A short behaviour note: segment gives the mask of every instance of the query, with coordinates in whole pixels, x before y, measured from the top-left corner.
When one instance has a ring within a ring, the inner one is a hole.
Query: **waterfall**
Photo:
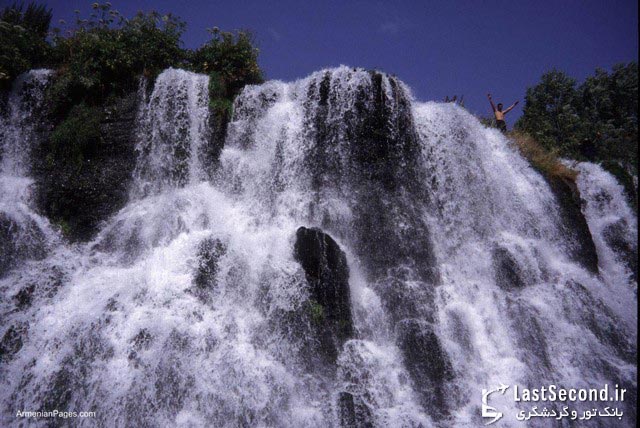
[[[559,202],[543,179],[519,155],[499,131],[483,128],[464,110],[452,104],[427,103],[415,106],[418,128],[424,142],[423,153],[434,198],[428,210],[438,259],[442,267],[443,285],[437,288],[438,317],[442,336],[460,376],[456,379],[466,390],[477,391],[485,384],[504,384],[537,385],[547,382],[563,385],[635,383],[627,374],[636,352],[635,345],[637,312],[635,306],[636,297],[630,288],[594,276],[570,257],[572,243],[562,229]],[[462,413],[457,423],[462,425],[473,416]],[[507,400],[499,405],[503,409],[516,404]],[[512,424],[520,425],[513,417],[517,412],[515,408],[510,412]],[[610,368],[615,374],[601,372],[603,366]],[[590,227],[596,216],[587,215]]]
[[[140,96],[144,99],[141,104],[138,121],[138,143],[136,149],[138,153],[138,160],[134,174],[135,179],[134,191],[140,195],[146,195],[150,192],[173,186],[181,186],[189,182],[204,178],[203,171],[201,150],[209,136],[208,89],[209,77],[177,69],[168,69],[158,76],[149,99],[146,99],[146,80],[141,81]]]
[[[17,78],[7,98],[5,114],[0,118],[0,246],[2,257],[0,264],[0,278],[9,269],[15,265],[26,260],[43,258],[52,241],[56,241],[56,235],[51,228],[47,219],[34,212],[32,205],[32,189],[33,181],[30,177],[30,157],[36,143],[46,124],[43,121],[44,93],[51,76],[51,70],[40,69],[24,73]]]
[[[619,184],[615,178],[598,165],[587,162],[581,162],[575,167],[579,172],[577,183],[584,202],[584,213],[597,248],[602,276],[608,287],[623,287],[621,291],[626,294],[624,288],[629,286],[637,296],[637,217],[633,210],[630,206],[623,186]],[[620,305],[622,309],[630,307],[626,302]]]
[[[476,427],[486,423],[480,418],[481,390],[503,384],[539,387],[552,383],[572,388],[621,384],[636,397],[637,286],[621,247],[637,253],[636,217],[623,200],[621,187],[596,165],[580,164],[578,182],[601,270],[595,274],[576,257],[581,245],[563,223],[562,200],[501,133],[484,127],[467,110],[453,104],[418,103],[401,80],[385,74],[341,66],[289,83],[273,81],[246,87],[236,99],[225,142],[212,177],[205,155],[213,131],[208,111],[208,77],[172,68],[158,75],[150,94],[143,81],[137,127],[137,160],[129,204],[108,220],[91,242],[71,247],[63,243],[28,267],[16,264],[0,282],[5,298],[0,307],[3,322],[0,385],[3,425],[13,425],[16,409],[95,411],[97,419],[74,419],[79,425],[190,426],[320,426]],[[331,287],[346,280],[348,310],[337,314],[318,297],[316,281],[301,261],[300,240],[305,232],[343,269],[329,278]],[[491,403],[505,414],[500,426],[523,426],[515,418],[520,405],[497,395]],[[622,424],[635,427],[634,399],[628,399]],[[342,337],[329,337],[336,316]],[[528,426],[561,426],[542,419]],[[576,407],[590,410],[593,403],[585,402]]]

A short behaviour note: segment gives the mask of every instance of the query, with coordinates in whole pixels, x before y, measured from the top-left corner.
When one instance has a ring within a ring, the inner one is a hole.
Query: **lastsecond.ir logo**
[[[488,405],[488,396],[498,391],[502,396],[509,387],[508,385],[501,384],[500,386],[494,389],[482,389],[482,405],[481,414],[483,418],[493,418],[484,425],[489,425],[494,423],[503,417],[502,413],[497,411],[497,409],[493,407]]]

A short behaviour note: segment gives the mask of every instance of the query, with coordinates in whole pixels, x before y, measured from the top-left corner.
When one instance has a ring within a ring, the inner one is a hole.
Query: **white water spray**
[[[616,283],[616,292],[636,305],[632,287],[618,287],[618,274],[595,276],[566,254],[573,243],[563,236],[558,203],[548,185],[497,131],[486,129],[466,111],[450,104],[416,103],[401,82],[384,75],[342,67],[321,71],[294,83],[273,82],[246,87],[236,101],[215,181],[207,181],[201,154],[210,139],[206,76],[170,69],[160,75],[138,118],[138,156],[131,201],[106,224],[91,243],[50,256],[31,275],[18,265],[0,284],[5,296],[15,296],[35,279],[59,271],[57,288],[18,310],[11,301],[2,304],[2,324],[19,332],[20,346],[0,365],[3,424],[13,424],[13,408],[96,410],[99,424],[165,426],[340,426],[343,395],[348,392],[360,417],[373,426],[479,426],[480,390],[503,383],[534,386],[543,381],[575,387],[620,383],[635,391],[635,313],[604,303],[603,287]],[[309,292],[304,273],[292,254],[297,227],[322,227],[346,253],[355,333],[341,348],[334,367],[311,365],[318,344],[313,341],[314,315],[307,312]],[[586,209],[590,226],[615,212],[631,223],[634,215],[609,203],[605,209]],[[515,426],[516,403],[498,399],[494,403],[505,415],[502,426]],[[619,272],[621,261],[597,248],[609,272]],[[93,425],[97,420],[78,420],[78,424]],[[594,197],[586,190],[587,207]]]

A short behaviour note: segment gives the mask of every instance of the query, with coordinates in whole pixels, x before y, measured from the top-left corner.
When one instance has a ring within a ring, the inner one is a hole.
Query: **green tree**
[[[576,81],[562,72],[554,71],[544,74],[539,84],[527,90],[523,115],[516,124],[516,128],[532,136],[548,150],[562,156],[598,162],[618,179],[625,187],[633,206],[637,208],[637,193],[638,121],[638,67],[636,62],[625,64],[616,64],[610,72],[599,68],[580,85],[576,87]]]
[[[547,149],[557,149],[563,153],[575,153],[582,132],[581,128],[582,124],[579,115],[579,100],[575,80],[561,71],[554,70],[543,74],[540,83],[533,87],[527,89],[523,114],[516,124],[516,128],[526,132],[532,136]]]
[[[578,90],[581,108],[580,115],[582,122],[584,138],[589,139],[595,143],[598,151],[598,158],[605,161],[617,161],[629,165],[635,165],[638,154],[638,68],[637,63],[616,64],[610,73],[602,69],[597,69],[594,76],[588,77]]]
[[[599,68],[580,85],[576,87],[576,81],[562,72],[554,71],[544,74],[539,84],[527,90],[523,115],[516,124],[517,128],[531,135],[548,149],[555,149],[563,156],[581,158],[585,144],[592,147],[590,159],[601,162],[622,164],[624,168],[635,174],[637,170],[638,106],[638,67],[636,62],[614,65],[611,72]]]

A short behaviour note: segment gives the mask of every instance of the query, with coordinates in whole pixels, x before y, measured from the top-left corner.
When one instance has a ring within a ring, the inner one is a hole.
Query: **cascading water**
[[[6,112],[0,119],[0,246],[2,257],[0,264],[0,278],[8,270],[24,260],[44,257],[48,247],[57,239],[47,220],[33,211],[31,197],[33,181],[30,177],[30,156],[36,142],[46,126],[42,119],[45,89],[51,77],[51,71],[42,69],[25,73],[17,78],[6,102]]]
[[[628,203],[624,188],[613,176],[598,165],[586,162],[581,162],[575,167],[579,172],[577,183],[586,205],[585,212],[600,257],[602,268],[608,280],[614,283],[633,283],[637,275],[637,268],[632,265],[621,271],[616,270],[625,266],[625,262],[630,263],[636,262],[635,257],[629,257],[637,251],[637,217]]]
[[[560,226],[558,202],[545,182],[526,163],[497,131],[484,129],[463,110],[451,105],[427,103],[416,107],[416,121],[424,142],[424,157],[434,197],[433,203],[429,208],[437,258],[441,263],[443,283],[437,290],[438,315],[441,334],[458,373],[457,381],[467,391],[478,391],[483,385],[516,384],[538,387],[542,384],[574,385],[625,384],[635,391],[634,367],[637,313],[634,294],[625,284],[595,277],[568,256],[572,244]],[[477,411],[469,408],[470,413],[460,412],[457,425],[473,418]],[[496,406],[504,410],[516,404],[507,396],[502,403],[495,397]],[[517,409],[502,412],[516,425]],[[537,422],[542,426],[563,426],[556,422]],[[629,409],[635,419],[635,412],[630,404]],[[586,216],[591,223],[594,216]]]
[[[558,200],[544,179],[523,160],[499,132],[482,127],[476,119],[454,104],[416,103],[403,83],[383,74],[340,66],[292,83],[273,82],[246,87],[238,99],[213,181],[203,156],[212,133],[207,108],[208,77],[169,69],[159,75],[147,100],[145,88],[138,123],[138,158],[130,202],[106,224],[91,243],[72,249],[62,244],[36,268],[14,267],[0,283],[4,296],[16,297],[40,277],[59,271],[55,288],[45,288],[25,305],[15,298],[2,302],[3,347],[8,334],[20,345],[3,349],[1,370],[2,425],[15,424],[16,409],[94,411],[99,424],[146,426],[481,426],[481,390],[501,383],[537,387],[550,383],[571,387],[622,385],[635,397],[636,320],[634,280],[604,232],[622,220],[620,240],[637,245],[633,212],[623,207],[618,187],[588,165],[581,165],[580,187],[601,264],[601,275],[593,274],[573,256],[578,245],[565,231]],[[304,239],[327,249],[340,272],[315,280],[305,264]],[[501,426],[523,426],[514,419],[519,407],[504,396],[491,402],[505,414]],[[322,286],[336,287],[347,280],[347,294],[335,293],[337,311],[324,300]],[[629,397],[623,421],[609,426],[635,426],[634,399]],[[566,426],[556,421],[539,419],[528,426]],[[594,189],[600,186],[611,199],[603,202]],[[96,419],[76,419],[74,423],[94,426]]]
[[[637,296],[637,251],[638,247],[637,216],[629,205],[624,187],[618,183],[613,176],[598,165],[586,162],[581,162],[575,166],[579,173],[577,184],[584,202],[584,213],[589,225],[590,231],[597,249],[600,263],[600,268],[604,281],[612,286],[621,286],[628,285]],[[620,305],[622,310],[631,308],[627,301]]]
[[[203,178],[202,156],[200,152],[209,137],[208,118],[208,88],[209,80],[208,76],[194,74],[180,69],[169,69],[158,76],[149,99],[143,101],[138,120],[138,139],[137,150],[139,155],[134,176],[137,180],[133,191],[138,195],[146,195],[150,192],[159,190],[166,186],[180,186]],[[143,81],[140,89],[141,97],[146,95],[146,81]]]

